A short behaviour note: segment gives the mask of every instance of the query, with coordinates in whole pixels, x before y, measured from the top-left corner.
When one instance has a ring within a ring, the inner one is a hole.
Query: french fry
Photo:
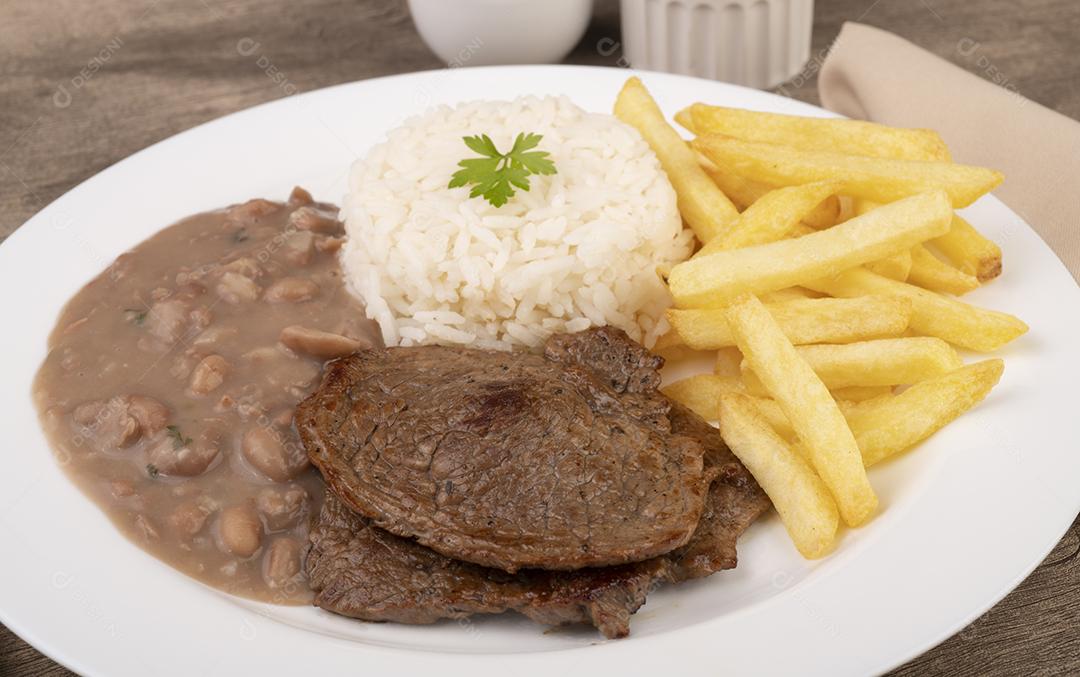
[[[714,238],[698,251],[695,256],[703,256],[714,252],[772,242],[788,236],[803,219],[827,198],[837,193],[843,184],[836,182],[817,182],[807,184],[776,189],[765,194],[744,211],[725,235]]]
[[[906,281],[912,265],[911,251],[902,251],[883,259],[866,264],[865,267],[875,273],[899,281]],[[856,198],[851,200],[851,207],[853,215],[861,215],[880,207],[879,203],[864,199]]]
[[[694,154],[675,130],[668,124],[656,103],[638,77],[630,77],[624,85],[615,102],[614,111],[616,117],[637,129],[657,156],[677,194],[679,211],[703,244],[726,231],[738,217],[738,210],[701,168]]]
[[[717,421],[719,416],[718,407],[720,396],[726,393],[741,393],[745,391],[743,384],[737,377],[728,377],[711,374],[699,374],[670,384],[661,388],[661,392],[666,396],[690,409],[703,418],[710,421]]]
[[[734,204],[740,211],[744,211],[765,195],[778,187],[742,178],[718,167],[699,154],[696,154],[705,172]],[[818,230],[830,227],[836,224],[840,215],[840,202],[837,196],[829,196],[803,217],[803,222]]]
[[[783,146],[750,142],[719,135],[702,135],[693,140],[693,147],[716,164],[736,174],[765,183],[779,185],[796,185],[817,181],[836,180],[845,183],[845,194],[883,203],[931,190],[944,189],[954,207],[966,207],[1002,182],[1002,173],[986,168],[941,162],[930,162],[873,158],[827,151],[806,151]]]
[[[843,388],[903,385],[916,383],[945,374],[962,366],[962,361],[953,348],[943,340],[931,337],[881,339],[838,345],[799,345],[796,350],[830,390]],[[744,359],[742,366],[743,376],[748,392],[757,393],[761,389],[754,384],[755,373],[748,373],[750,363]]]
[[[863,402],[892,393],[892,388],[888,386],[852,386],[850,387],[840,388],[830,390],[833,396],[838,402]]]
[[[674,116],[674,121],[692,134],[697,135],[692,116],[689,108],[678,111]]]
[[[880,260],[867,263],[865,267],[875,273],[894,280],[901,281],[906,281],[909,276],[913,263],[912,255],[910,250],[903,251]]]
[[[962,367],[947,374],[914,385],[899,394],[856,404],[845,413],[859,446],[865,463],[868,467],[917,444],[980,402],[999,381],[1005,365],[1001,359],[991,359]]]
[[[760,296],[761,300],[766,303],[774,303],[793,300],[806,299],[821,298],[822,295],[802,287],[790,287],[787,288],[765,293]]]
[[[857,120],[818,118],[768,113],[696,103],[676,115],[676,120],[697,134],[722,134],[744,140],[775,144],[806,150],[832,151],[839,148],[850,154],[881,158],[947,162],[951,160],[947,146],[936,132],[926,129],[903,129]]]
[[[924,245],[917,245],[911,249],[911,265],[907,281],[925,289],[955,295],[962,295],[973,290],[979,286],[978,278],[965,273],[936,257]]]
[[[890,294],[908,297],[914,307],[909,327],[918,334],[938,337],[957,346],[980,352],[989,352],[997,349],[1027,332],[1028,326],[1019,319],[1006,313],[980,308],[909,284],[888,279],[861,268],[854,268],[836,276],[805,283],[809,288],[838,297],[854,297],[870,294]]]
[[[907,328],[911,313],[910,301],[901,297],[883,296],[867,296],[853,299],[805,298],[766,304],[767,308],[790,341],[797,345],[815,343],[845,343],[879,337],[898,336]],[[735,345],[733,334],[728,325],[723,309],[680,310],[671,308],[667,313],[667,319],[686,345],[699,350],[716,349]]]
[[[813,465],[833,495],[844,521],[851,526],[863,524],[872,517],[877,508],[877,498],[867,478],[860,453],[854,437],[831,394],[784,334],[772,316],[756,297],[746,294],[736,299],[727,309],[727,317],[737,344],[754,371],[783,411],[804,446]]]
[[[967,274],[975,276],[980,282],[984,283],[1000,275],[1002,270],[1002,253],[999,246],[981,234],[962,217],[955,214],[949,232],[931,241],[958,269]]]
[[[952,213],[944,192],[934,191],[897,201],[828,229],[792,239],[707,255],[676,265],[669,275],[669,287],[679,308],[719,307],[742,293],[761,293],[798,285],[806,281],[838,274],[842,271],[909,249],[916,244],[948,230]]]
[[[741,378],[741,374],[740,367],[743,357],[740,351],[734,346],[722,347],[717,350],[714,366],[714,374],[721,376],[728,376],[737,378]]]
[[[836,504],[824,482],[814,471],[769,425],[752,402],[743,396],[730,393],[722,396],[720,402],[721,435],[732,451],[747,468],[770,498],[797,549],[806,558],[821,558],[832,549],[838,525],[838,513]]]

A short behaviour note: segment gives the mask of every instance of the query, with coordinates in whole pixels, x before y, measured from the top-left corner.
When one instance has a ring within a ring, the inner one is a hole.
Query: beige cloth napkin
[[[896,126],[933,128],[941,134],[958,162],[992,167],[1005,173],[1006,179],[994,193],[1025,219],[1061,258],[1074,277],[1080,282],[1080,123],[1024,98],[1001,70],[987,59],[975,40],[960,40],[952,58],[974,64],[986,78],[972,74],[888,32],[862,24],[846,22],[820,71],[819,92],[824,107],[848,116]]]

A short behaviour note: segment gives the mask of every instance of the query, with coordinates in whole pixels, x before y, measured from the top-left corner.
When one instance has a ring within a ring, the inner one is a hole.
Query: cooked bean
[[[315,246],[318,251],[322,253],[333,253],[339,251],[345,241],[345,237],[319,236],[315,242]]]
[[[331,359],[351,354],[360,350],[365,350],[373,347],[372,343],[298,325],[292,325],[283,329],[280,335],[281,342],[294,351],[323,360]]]
[[[216,289],[219,296],[228,303],[235,305],[240,303],[257,299],[261,288],[251,279],[236,272],[225,272],[221,277]]]
[[[258,470],[271,479],[278,482],[284,482],[296,476],[307,467],[309,463],[305,452],[299,443],[285,439],[284,435],[275,430],[260,426],[248,429],[242,440],[242,452],[246,460]]]
[[[283,302],[296,303],[306,301],[315,297],[319,291],[318,285],[309,279],[292,277],[287,277],[279,280],[265,290],[264,299],[271,303],[279,303]]]
[[[205,348],[210,347],[231,339],[235,339],[239,332],[237,328],[233,327],[212,326],[207,328],[203,331],[192,341],[192,346],[200,348]]]
[[[127,448],[139,440],[142,434],[142,428],[138,420],[129,410],[129,398],[117,396],[105,401],[95,401],[82,404],[74,409],[72,416],[77,428],[77,432],[89,441],[95,449],[110,450]]]
[[[226,263],[221,266],[222,273],[229,272],[236,273],[253,280],[258,278],[263,274],[263,270],[257,261],[253,258],[245,256]]]
[[[263,533],[262,525],[257,512],[248,502],[224,508],[221,512],[217,524],[218,539],[221,546],[225,551],[242,558],[250,557],[258,550],[261,544]]]
[[[293,188],[287,202],[292,205],[308,205],[314,202],[313,198],[310,192],[299,186]]]
[[[221,454],[222,434],[217,428],[206,428],[197,437],[189,442],[180,439],[183,435],[182,431],[172,435],[160,433],[150,446],[148,452],[148,461],[162,474],[168,476],[193,477],[204,473]]]
[[[142,435],[151,435],[163,429],[168,421],[170,414],[169,408],[164,404],[151,397],[139,395],[133,395],[127,398],[127,404],[128,412],[138,421]]]
[[[190,307],[186,302],[180,299],[173,298],[154,303],[148,310],[143,322],[150,335],[165,343],[170,344],[174,343],[182,337],[186,328],[189,318]]]
[[[282,256],[287,263],[294,266],[304,266],[311,262],[314,255],[315,244],[315,237],[310,231],[296,231],[289,235],[282,250]]]
[[[171,527],[183,541],[189,541],[197,535],[203,528],[212,511],[209,500],[204,498],[198,498],[185,501],[177,505],[169,515],[168,520]]]
[[[189,389],[197,395],[206,395],[220,387],[229,373],[230,365],[221,355],[213,354],[202,359],[192,372],[189,385]]]
[[[310,500],[307,491],[299,485],[292,485],[281,489],[268,487],[260,491],[256,498],[256,506],[271,531],[278,531],[296,526],[308,513]]]
[[[268,587],[272,589],[278,589],[287,585],[300,571],[300,544],[295,538],[281,537],[273,540],[267,548],[263,558],[263,577]]]
[[[281,209],[282,205],[265,199],[256,198],[230,208],[227,213],[226,218],[226,223],[230,225],[244,225],[257,222],[260,218],[273,213]]]
[[[296,209],[290,216],[289,223],[299,230],[304,230],[326,234],[336,234],[342,232],[343,224],[337,219],[327,215],[313,207],[306,206]]]

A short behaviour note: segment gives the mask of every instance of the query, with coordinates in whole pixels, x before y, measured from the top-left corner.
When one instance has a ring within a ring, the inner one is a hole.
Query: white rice
[[[591,326],[615,325],[649,346],[666,327],[661,317],[671,301],[658,273],[690,255],[692,235],[683,229],[672,188],[656,158],[636,130],[608,115],[587,113],[563,97],[525,97],[509,102],[471,102],[452,108],[442,106],[408,120],[353,166],[342,212],[349,237],[340,255],[350,289],[365,301],[368,317],[379,322],[386,345],[460,344],[499,349],[539,345],[551,333],[581,331]],[[558,172],[551,176],[530,176],[531,190],[518,190],[506,205],[496,208],[482,198],[468,198],[469,187],[446,188],[461,159],[477,156],[461,141],[464,135],[488,134],[502,152],[509,149],[516,134],[524,132],[544,135],[538,149],[549,152]]]

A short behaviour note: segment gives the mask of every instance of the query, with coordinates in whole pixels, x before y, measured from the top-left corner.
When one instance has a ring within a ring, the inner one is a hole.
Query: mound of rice
[[[671,301],[658,273],[690,255],[693,235],[682,227],[673,190],[658,161],[636,130],[611,116],[585,112],[564,97],[527,97],[508,102],[472,102],[452,108],[442,106],[408,120],[353,166],[342,210],[348,236],[341,258],[350,289],[365,301],[368,317],[379,322],[386,345],[459,344],[498,349],[539,345],[551,333],[579,331],[595,325],[615,325],[649,346],[666,326],[661,317]],[[530,176],[531,190],[517,191],[507,204],[497,209],[482,198],[468,198],[469,188],[446,188],[461,159],[476,156],[461,141],[464,135],[488,134],[504,153],[520,132],[544,135],[538,149],[549,152],[558,172],[552,176]]]

